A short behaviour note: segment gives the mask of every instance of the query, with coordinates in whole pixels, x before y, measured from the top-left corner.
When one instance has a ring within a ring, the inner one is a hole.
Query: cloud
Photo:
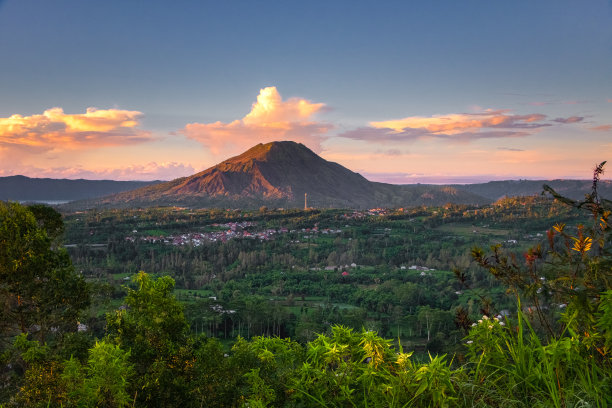
[[[408,129],[424,129],[431,134],[452,135],[462,133],[466,131],[477,131],[483,128],[536,128],[548,125],[540,123],[547,116],[540,114],[518,115],[507,115],[505,111],[489,111],[481,113],[467,113],[459,114],[437,115],[430,117],[409,117],[397,120],[374,122],[370,122],[370,125],[375,128],[384,128],[399,132]]]
[[[120,168],[111,168],[91,169],[81,166],[41,168],[37,166],[25,165],[17,165],[10,168],[10,170],[0,168],[0,176],[23,175],[34,177],[64,178],[73,179],[80,178],[98,180],[106,179],[119,180],[169,180],[194,174],[196,171],[192,165],[183,163],[171,162],[160,163],[152,162],[145,164],[139,164],[127,166]]]
[[[467,142],[479,139],[506,138],[523,137],[531,135],[535,130],[554,125],[547,120],[547,115],[536,113],[521,115],[510,114],[508,110],[486,110],[478,113],[455,113],[443,115],[426,116],[414,116],[393,120],[369,122],[369,126],[355,129],[343,133],[338,136],[358,140],[388,142],[396,142],[429,139],[443,139],[460,142]],[[573,116],[566,118],[559,118],[552,120],[557,124],[569,124],[583,121],[583,117]]]
[[[324,103],[314,103],[301,98],[290,98],[284,101],[275,87],[268,87],[260,90],[257,100],[252,106],[250,112],[241,119],[235,120],[229,123],[216,122],[212,123],[190,123],[178,132],[194,140],[200,142],[215,154],[237,153],[258,143],[280,140],[291,140],[305,144],[317,152],[321,152],[321,143],[326,137],[326,133],[334,127],[330,124],[313,120],[314,115],[326,110]]]
[[[518,149],[516,150],[499,150],[493,153],[491,156],[496,163],[517,164],[524,164],[541,163],[545,161],[544,155],[542,152],[534,150],[522,150]]]
[[[142,116],[142,112],[113,109],[101,110],[91,107],[82,114],[65,114],[62,108],[56,107],[44,111],[43,113],[30,116],[24,116],[16,114],[6,118],[0,118],[0,147],[22,149],[33,151],[70,150],[92,147],[113,146],[132,144],[151,140],[151,133],[137,128],[139,121]]]
[[[524,149],[511,148],[505,147],[499,147],[496,149],[504,151],[519,152],[524,151]]]
[[[450,140],[463,143],[479,139],[503,138],[522,137],[528,136],[530,133],[523,131],[475,131],[455,133],[451,135],[442,133],[435,133],[427,131],[427,129],[407,129],[400,131],[396,131],[392,129],[382,128],[362,127],[342,133],[337,136],[356,140],[360,140],[372,142],[398,142],[430,139],[434,138]]]
[[[584,119],[584,117],[578,116],[570,116],[572,117],[564,118],[557,118],[553,120],[555,122],[565,124],[577,123],[583,121]]]
[[[526,105],[535,106],[559,105],[569,105],[588,104],[592,103],[592,101],[586,100],[570,100],[564,101],[558,100],[555,100],[551,101],[534,101],[526,103]]]
[[[609,103],[612,103],[612,99],[607,99],[608,104]]]
[[[605,131],[603,132],[611,131],[612,129],[612,125],[608,124],[609,125],[603,125],[599,126],[591,127],[588,129],[595,131]]]
[[[397,149],[380,149],[378,150],[377,150],[373,153],[389,156],[400,156],[404,154],[401,150]]]

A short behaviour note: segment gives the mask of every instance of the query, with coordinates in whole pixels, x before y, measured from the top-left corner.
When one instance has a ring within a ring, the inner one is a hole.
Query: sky
[[[467,183],[509,179],[590,178],[595,164],[612,159],[612,0],[415,1],[158,1],[0,0],[0,176],[21,175],[36,177],[134,180],[168,180],[202,171],[257,144],[278,140],[293,140],[371,180],[394,183]]]

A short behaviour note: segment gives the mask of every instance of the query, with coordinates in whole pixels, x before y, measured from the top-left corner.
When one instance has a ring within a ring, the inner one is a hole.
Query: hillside
[[[93,202],[88,205],[120,206],[181,205],[203,207],[254,207],[262,205],[285,207],[304,207],[304,194],[308,195],[308,206],[319,207],[339,207],[360,208],[376,206],[396,206],[439,205],[449,202],[458,203],[483,204],[490,201],[483,197],[451,187],[427,185],[407,185],[401,186],[371,182],[360,175],[336,163],[324,160],[302,144],[287,141],[256,145],[240,155],[228,159],[208,169],[194,175],[118,194]]]
[[[562,195],[576,200],[583,199],[586,194],[591,192],[592,184],[592,180],[517,180],[493,181],[486,183],[459,185],[451,186],[457,189],[484,197],[492,201],[494,201],[505,196],[524,196],[538,194],[542,193],[544,184],[548,185]],[[598,185],[598,189],[601,196],[607,198],[612,197],[612,182],[607,180],[601,180]]]

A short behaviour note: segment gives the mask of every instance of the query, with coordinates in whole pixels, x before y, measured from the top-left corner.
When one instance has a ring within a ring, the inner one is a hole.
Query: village
[[[241,238],[250,239],[257,239],[263,241],[272,239],[275,235],[300,232],[304,234],[301,238],[306,239],[312,238],[315,235],[320,233],[325,235],[330,234],[339,234],[343,230],[330,228],[319,229],[318,224],[310,228],[303,228],[299,230],[284,228],[269,228],[258,231],[251,230],[258,225],[256,222],[246,221],[241,222],[230,222],[222,224],[211,224],[211,226],[220,230],[205,232],[190,232],[174,235],[138,235],[138,230],[133,230],[131,235],[125,237],[125,240],[131,242],[141,241],[149,243],[153,243],[180,246],[190,245],[196,247],[198,247],[208,242],[226,242],[232,239],[237,239]]]

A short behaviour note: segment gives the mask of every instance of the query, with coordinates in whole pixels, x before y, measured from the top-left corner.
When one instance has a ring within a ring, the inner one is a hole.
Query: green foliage
[[[492,247],[492,255],[488,256],[481,249],[474,249],[472,253],[476,261],[515,293],[518,299],[522,298],[529,302],[524,307],[519,300],[515,326],[509,318],[507,328],[497,318],[491,319],[485,315],[470,332],[467,338],[470,371],[477,386],[465,395],[471,395],[473,405],[496,400],[499,405],[525,406],[537,401],[538,405],[559,407],[574,406],[607,406],[612,403],[612,367],[609,356],[610,344],[610,306],[612,274],[611,230],[608,219],[611,214],[610,201],[599,198],[597,190],[600,175],[603,171],[603,163],[595,168],[592,193],[579,202],[562,197],[549,187],[545,188],[557,199],[576,208],[588,209],[592,216],[593,225],[587,228],[580,223],[573,232],[562,223],[558,223],[547,233],[548,253],[539,246],[529,249],[524,256],[524,264],[497,246]],[[565,313],[555,312],[565,308]]]
[[[66,251],[57,247],[63,226],[60,214],[45,206],[25,207],[19,204],[0,202],[0,347],[2,368],[0,372],[0,399],[4,399],[9,393],[16,394],[15,398],[23,404],[35,406],[50,402],[59,404],[62,400],[61,385],[56,375],[61,364],[56,356],[63,350],[63,340],[75,332],[82,312],[89,304],[89,287],[83,278],[76,274]]]
[[[287,404],[291,391],[286,388],[291,382],[296,370],[304,360],[304,348],[294,341],[273,337],[261,337],[257,336],[249,341],[239,338],[232,348],[232,355],[229,362],[235,366],[243,378],[239,383],[246,402],[253,406],[266,406],[274,400],[278,407]]]
[[[123,349],[131,351],[130,360],[134,365],[136,375],[135,380],[131,385],[131,391],[137,394],[138,402],[148,406],[165,406],[189,399],[186,385],[193,365],[193,355],[187,344],[188,325],[184,318],[182,305],[173,296],[174,281],[169,277],[153,278],[141,271],[133,279],[136,289],[129,288],[125,301],[125,307],[107,316],[107,329],[110,339]]]
[[[252,369],[246,374],[244,376],[250,388],[249,396],[245,401],[243,405],[247,407],[260,408],[266,407],[273,403],[276,397],[274,390],[259,376],[260,368],[255,369]]]
[[[0,306],[0,336],[10,337],[18,333],[35,333],[40,342],[44,344],[53,327],[55,332],[76,331],[76,322],[80,312],[89,305],[89,289],[83,278],[75,273],[67,253],[62,249],[51,248],[51,239],[47,233],[47,228],[54,233],[61,229],[61,222],[53,210],[47,211],[35,206],[38,215],[47,219],[41,228],[31,210],[16,203],[0,203]]]
[[[605,342],[603,347],[602,354],[607,355],[612,352],[612,289],[602,293],[597,315],[597,322],[596,327],[603,335]]]
[[[471,403],[475,405],[493,401],[500,405],[519,406],[528,406],[534,399],[543,406],[560,407],[583,403],[599,406],[606,406],[610,389],[609,363],[601,366],[589,353],[588,336],[581,336],[575,333],[568,336],[553,339],[544,345],[524,314],[519,309],[517,326],[508,325],[496,318],[490,319],[486,316],[473,327],[466,339],[469,362],[467,366],[472,381],[464,384],[464,399],[472,398]]]
[[[96,343],[94,347],[90,349],[87,364],[84,368],[76,359],[72,358],[65,362],[63,372],[61,376],[66,386],[67,401],[66,406],[123,407],[130,405],[133,399],[128,392],[128,385],[133,373],[132,365],[129,361],[130,353],[122,350],[119,346],[102,341]]]
[[[455,399],[456,387],[453,383],[461,371],[453,371],[443,356],[432,357],[429,363],[415,363],[410,358],[411,353],[395,352],[390,348],[389,341],[382,338],[372,331],[364,331],[357,333],[346,327],[333,326],[331,336],[321,335],[315,340],[307,345],[307,359],[297,373],[293,386],[296,391],[293,398],[306,406],[350,406],[357,407],[380,406],[392,407],[413,406],[451,406]]]
[[[36,204],[26,207],[33,214],[37,221],[39,226],[45,230],[49,238],[56,243],[61,237],[65,230],[65,228],[61,214],[49,206],[41,204]]]

